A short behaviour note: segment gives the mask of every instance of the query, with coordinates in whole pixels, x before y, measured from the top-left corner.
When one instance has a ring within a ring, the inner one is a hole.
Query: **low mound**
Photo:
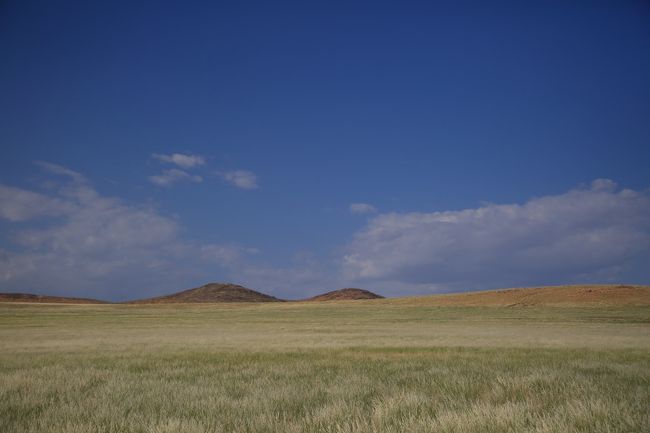
[[[39,295],[24,293],[0,293],[0,302],[32,303],[54,303],[77,304],[98,304],[107,303],[107,302],[99,300],[87,298],[63,297],[55,296]]]
[[[133,301],[130,303],[145,304],[178,303],[199,303],[244,302],[280,302],[283,300],[238,285],[225,283],[210,283],[197,288],[190,289],[173,294],[157,297]]]
[[[504,306],[509,307],[528,306],[650,306],[650,286],[620,285],[575,285],[573,286],[559,286],[524,288],[518,288],[454,294],[437,295],[422,297],[403,298],[395,301],[407,303],[417,303],[421,305],[442,306]]]
[[[367,290],[360,289],[356,288],[346,288],[332,291],[307,299],[307,301],[323,301],[346,300],[358,300],[379,299],[384,297]]]

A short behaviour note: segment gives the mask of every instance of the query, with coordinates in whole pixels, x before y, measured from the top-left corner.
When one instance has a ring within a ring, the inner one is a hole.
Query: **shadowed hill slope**
[[[380,299],[384,297],[366,290],[355,288],[345,288],[343,289],[335,290],[312,297],[307,299],[307,301],[324,301],[347,300],[357,300]]]
[[[232,302],[282,302],[283,300],[238,285],[226,283],[210,283],[199,287],[163,296],[132,301],[129,303],[144,304],[181,303],[209,303]]]
[[[24,293],[0,293],[0,302],[34,303],[54,303],[77,304],[102,304],[108,302],[99,300],[87,298],[66,297],[39,295]]]
[[[571,286],[556,286],[506,289],[486,291],[401,298],[396,298],[391,301],[402,304],[408,304],[412,303],[425,306],[502,306],[506,307],[531,306],[650,306],[650,286],[624,285],[573,285]]]

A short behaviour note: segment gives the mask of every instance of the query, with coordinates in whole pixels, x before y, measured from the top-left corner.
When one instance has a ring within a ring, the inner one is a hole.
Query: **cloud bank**
[[[423,213],[389,213],[373,215],[342,249],[326,258],[304,253],[285,263],[268,264],[258,249],[234,244],[215,244],[184,239],[182,226],[178,220],[162,214],[153,206],[129,204],[118,198],[103,196],[82,174],[54,164],[42,162],[38,165],[49,174],[46,188],[30,190],[0,183],[0,290],[96,297],[117,300],[156,295],[191,287],[209,281],[231,281],[280,296],[299,298],[342,287],[363,287],[387,295],[400,295],[523,285],[590,282],[647,282],[650,277],[650,196],[648,192],[618,188],[613,181],[601,179],[562,194],[531,199],[522,204],[488,204],[472,209]],[[234,176],[245,189],[257,184],[253,178]],[[375,212],[371,205],[356,203],[361,214]]]
[[[392,213],[379,215],[368,222],[367,226],[357,233],[347,247],[342,263],[346,279],[367,284],[392,282],[395,287],[422,286],[434,287],[438,290],[572,282],[577,281],[606,281],[645,271],[645,278],[650,277],[650,197],[647,193],[618,188],[612,180],[598,179],[588,187],[573,189],[563,194],[532,199],[523,204],[491,204],[473,209],[425,213]]]
[[[254,249],[237,246],[199,243],[181,239],[181,225],[176,220],[161,214],[153,207],[127,204],[120,199],[102,196],[85,177],[64,167],[48,163],[40,166],[50,173],[59,177],[45,193],[0,184],[0,221],[10,222],[0,247],[0,289],[4,290],[94,296],[110,299],[121,299],[179,289],[198,279],[214,277],[215,270],[222,269],[221,274],[226,276],[229,268],[245,257],[255,253]]]

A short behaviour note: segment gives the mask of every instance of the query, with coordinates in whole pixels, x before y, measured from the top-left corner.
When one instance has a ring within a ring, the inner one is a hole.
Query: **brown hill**
[[[436,306],[504,306],[508,307],[527,306],[650,306],[650,286],[624,285],[574,285],[572,286],[556,286],[525,288],[519,288],[485,291],[403,298],[393,300],[399,303],[415,303],[419,305]]]
[[[384,297],[367,290],[360,289],[356,288],[346,288],[332,291],[307,299],[307,301],[323,301],[346,300],[358,300],[379,299]]]
[[[200,287],[187,290],[168,295],[157,297],[132,301],[129,303],[148,304],[173,303],[209,303],[232,302],[282,302],[282,300],[238,285],[226,283],[210,283]]]
[[[29,303],[54,303],[77,304],[102,304],[108,302],[99,300],[86,298],[66,297],[39,295],[24,293],[0,293],[0,302]]]

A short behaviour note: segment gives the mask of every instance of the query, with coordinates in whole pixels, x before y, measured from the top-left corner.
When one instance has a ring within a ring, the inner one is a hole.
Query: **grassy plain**
[[[0,431],[6,433],[103,432],[274,432],[650,432],[650,307],[437,307],[415,300],[377,300],[322,303],[297,303],[206,305],[70,305],[0,304]]]

